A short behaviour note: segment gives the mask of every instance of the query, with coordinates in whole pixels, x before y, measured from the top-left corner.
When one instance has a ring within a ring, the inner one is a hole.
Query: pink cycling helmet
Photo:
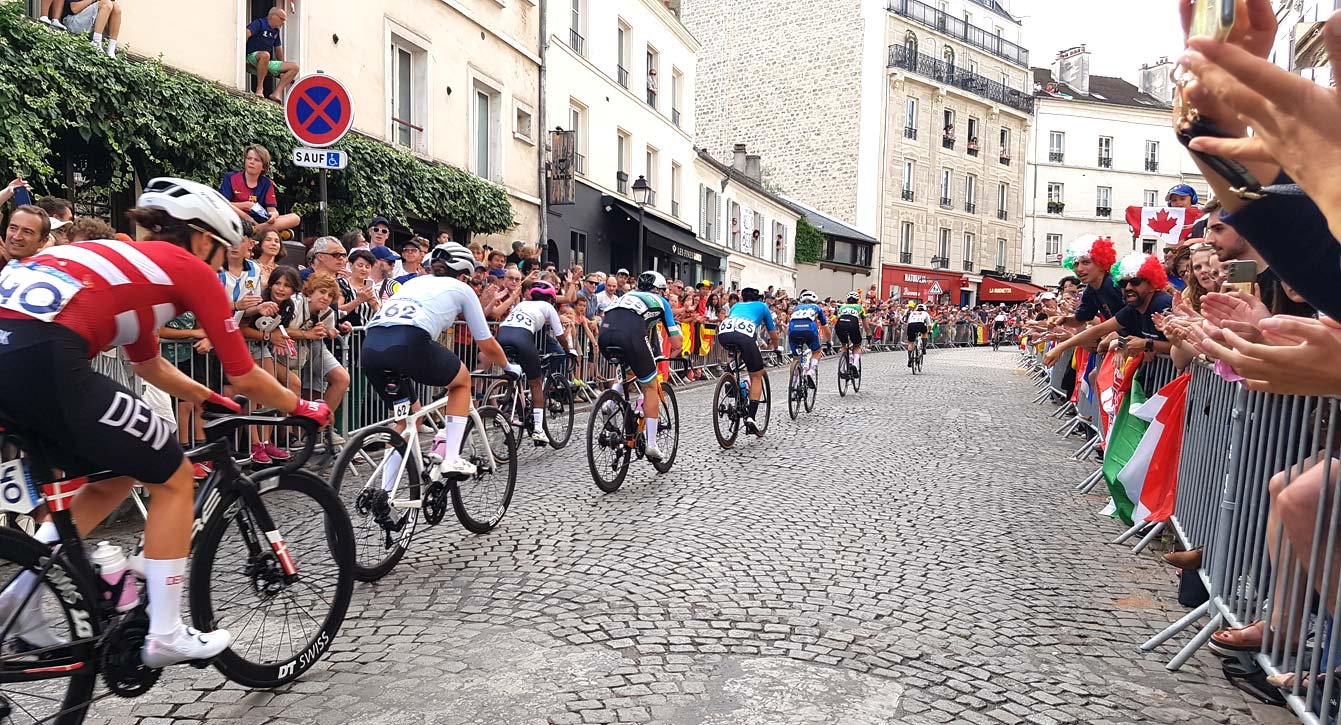
[[[536,281],[530,288],[528,294],[528,299],[539,301],[546,301],[552,303],[557,303],[557,292],[553,286],[548,282],[544,281]]]

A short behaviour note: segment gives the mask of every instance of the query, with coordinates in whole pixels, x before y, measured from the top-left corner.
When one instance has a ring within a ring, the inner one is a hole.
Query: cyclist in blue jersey
[[[799,296],[799,303],[792,311],[788,327],[788,342],[792,354],[796,355],[803,345],[811,350],[811,356],[806,367],[806,375],[814,381],[821,355],[821,348],[819,330],[829,324],[823,309],[818,303],[818,297],[813,291],[803,290]]]
[[[638,276],[635,290],[624,294],[605,312],[597,344],[602,355],[613,362],[626,364],[633,373],[640,385],[652,384],[657,378],[655,358],[648,342],[649,336],[659,324],[664,324],[671,339],[671,349],[681,349],[681,330],[675,320],[669,302],[656,292],[665,292],[667,285],[664,276],[654,271],[647,271]],[[660,395],[654,390],[644,391],[642,397],[646,439],[645,456],[654,463],[663,460],[665,455],[656,445],[659,419]],[[609,353],[611,347],[622,350],[622,361]],[[623,393],[623,380],[614,383],[614,389]]]
[[[776,349],[780,336],[771,311],[761,299],[759,289],[745,286],[740,292],[742,301],[730,307],[727,318],[720,323],[716,340],[727,348],[739,350],[750,376],[750,401],[745,426],[748,433],[759,434],[754,420],[762,393],[762,382],[764,363],[755,337],[761,326],[771,332],[771,346]]]

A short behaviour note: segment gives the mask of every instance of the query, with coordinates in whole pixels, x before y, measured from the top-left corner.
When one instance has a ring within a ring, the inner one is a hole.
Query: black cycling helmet
[[[751,301],[757,301],[760,297],[760,293],[759,288],[748,286],[742,288],[740,291],[741,299],[748,302]]]
[[[655,290],[664,290],[668,287],[665,277],[658,272],[649,270],[639,275],[636,281],[636,288],[640,291],[649,292]]]

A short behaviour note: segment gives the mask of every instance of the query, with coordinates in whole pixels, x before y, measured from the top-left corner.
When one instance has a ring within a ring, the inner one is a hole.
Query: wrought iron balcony
[[[1098,166],[1101,168],[1112,168],[1113,161],[1111,156],[1100,156],[1098,159]]]
[[[1145,159],[1145,170],[1149,172],[1157,172],[1159,169],[1159,161],[1152,159]]]
[[[962,266],[963,271],[968,272],[973,271],[973,262],[969,259],[965,259]]]
[[[962,19],[951,16],[940,10],[917,0],[890,0],[888,7],[890,11],[925,26],[974,46],[1024,68],[1029,68],[1029,50],[985,30],[972,25]],[[990,8],[991,4],[989,0],[971,0]]]
[[[573,169],[576,174],[585,175],[586,171],[585,166],[585,155],[578,153],[573,153]]]
[[[629,88],[629,75],[628,70],[621,65],[617,65],[617,80],[620,86],[625,88]]]
[[[943,269],[949,267],[949,258],[946,256],[935,256],[930,259],[930,265],[934,268]]]
[[[966,148],[966,152],[971,156],[979,156],[979,148],[978,139],[975,137],[969,137]]]
[[[913,189],[902,189],[902,199],[905,201],[915,201],[915,193]]]
[[[1006,155],[1001,155],[999,158],[999,162],[1003,165],[1009,166],[1011,162],[1010,156]]]
[[[943,134],[942,144],[943,148],[949,149],[953,149],[955,145],[955,139],[953,135],[948,131],[944,136]]]
[[[904,69],[922,76],[960,89],[1027,114],[1032,114],[1034,110],[1034,99],[1032,94],[1010,88],[998,82],[933,57],[915,52],[902,45],[894,45],[889,48],[889,67]]]
[[[623,171],[617,171],[617,191],[618,193],[627,195],[629,190],[629,175]]]
[[[940,197],[940,206],[944,208],[952,208],[953,204],[951,198],[947,197]]]
[[[1050,201],[1047,204],[1047,213],[1052,214],[1063,214],[1065,206],[1064,202]]]
[[[1049,153],[1049,161],[1053,163],[1064,163],[1064,152],[1059,152],[1053,151]]]
[[[1096,207],[1096,216],[1106,218],[1111,217],[1112,211],[1111,207]]]
[[[972,202],[965,202],[964,207],[965,212],[972,214],[976,213],[976,204]]]
[[[569,44],[572,49],[580,56],[585,57],[585,38],[575,29],[570,29]]]
[[[1001,220],[1008,220],[1008,210],[1003,208],[997,210],[997,218]]]
[[[672,108],[672,122],[675,126],[679,127],[681,124],[681,114],[678,108]]]
[[[917,128],[909,126],[904,128],[904,134],[905,138],[912,139],[916,140],[918,133]]]

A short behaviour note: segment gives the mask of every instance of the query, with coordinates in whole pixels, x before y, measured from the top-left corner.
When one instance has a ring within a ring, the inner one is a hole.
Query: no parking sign
[[[298,141],[306,145],[319,148],[327,147],[339,141],[352,127],[354,111],[350,96],[346,88],[333,77],[322,74],[314,74],[299,79],[288,93],[285,105],[285,120],[291,132]]]

